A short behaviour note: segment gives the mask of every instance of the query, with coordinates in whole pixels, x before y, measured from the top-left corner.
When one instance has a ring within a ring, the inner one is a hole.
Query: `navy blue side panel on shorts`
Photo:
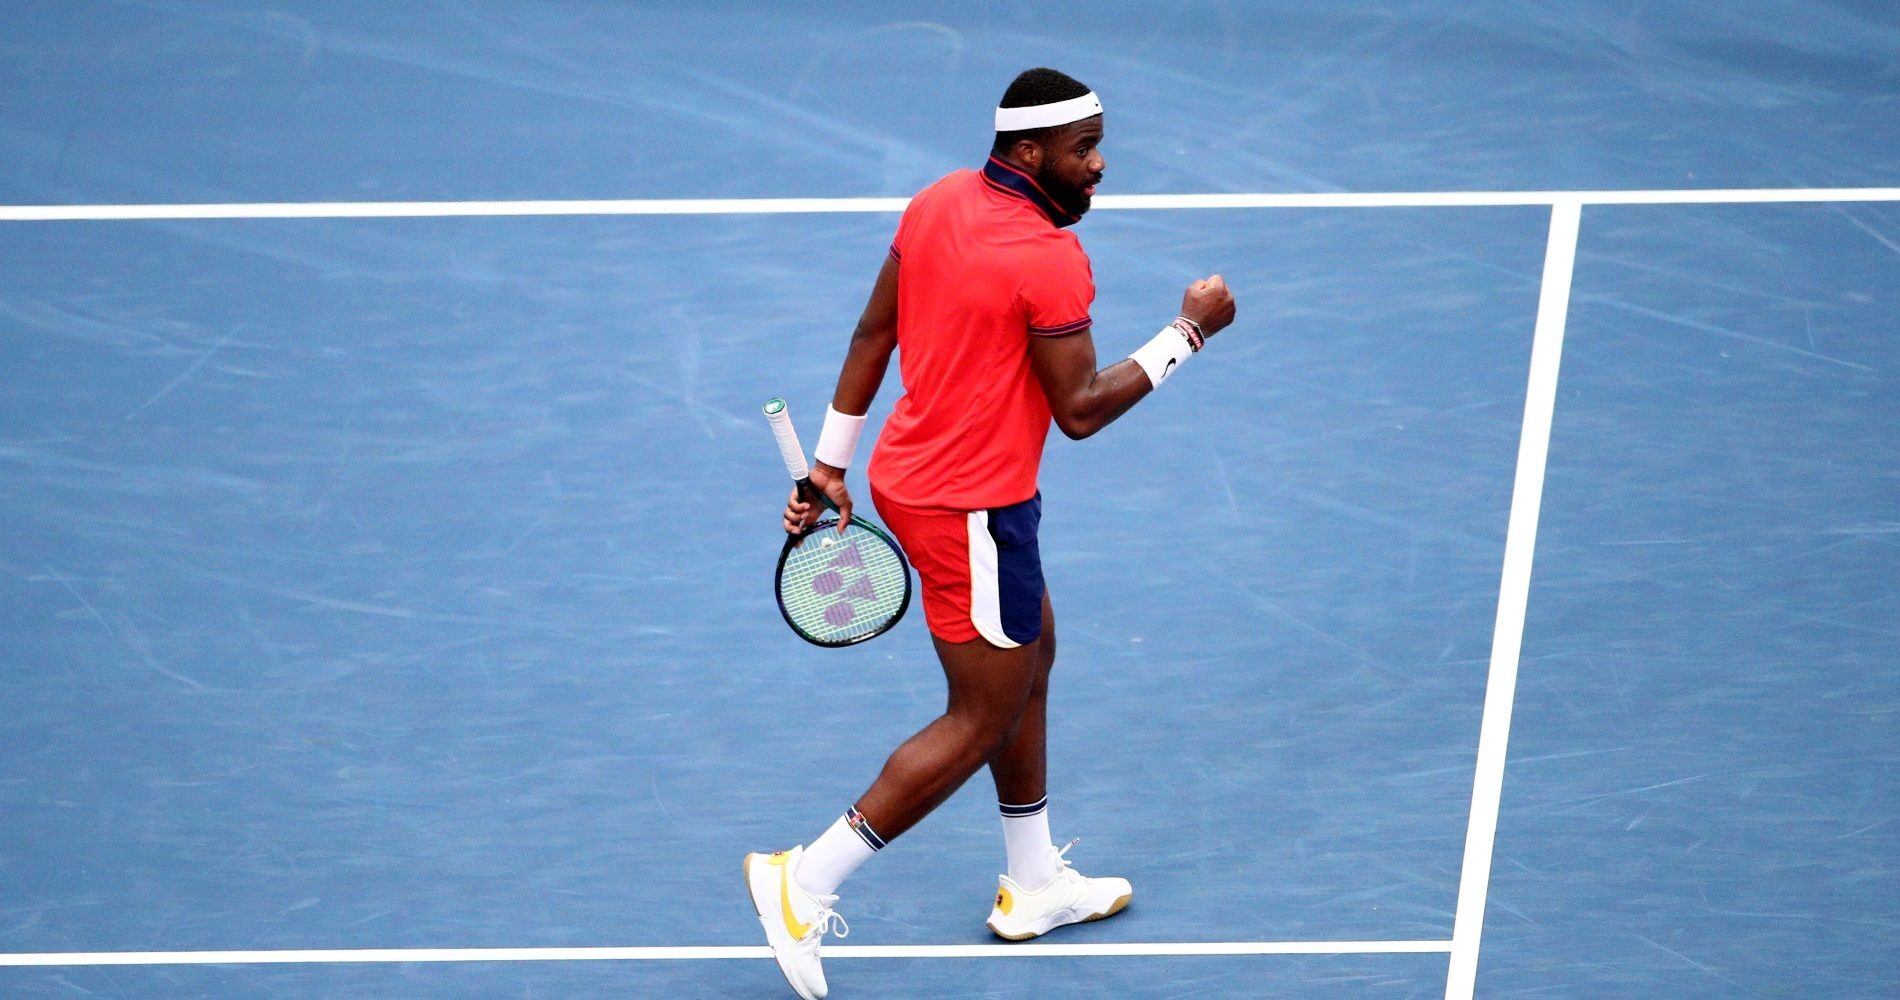
[[[997,577],[1001,623],[1005,634],[1019,644],[1032,643],[1040,637],[1045,583],[1041,568],[1038,535],[1041,507],[1040,492],[1029,500],[988,511],[988,530],[997,548]]]

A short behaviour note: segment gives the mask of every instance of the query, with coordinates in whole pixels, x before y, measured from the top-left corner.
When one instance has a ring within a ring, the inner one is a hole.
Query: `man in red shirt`
[[[874,503],[919,573],[927,624],[949,684],[947,711],[896,749],[864,796],[809,847],[746,856],[747,884],[781,969],[801,998],[827,995],[818,947],[826,931],[843,922],[832,909],[838,885],[877,850],[919,821],[986,764],[996,784],[1008,860],[987,925],[999,936],[1023,941],[1061,925],[1113,915],[1129,902],[1133,890],[1123,878],[1084,878],[1072,868],[1050,838],[1046,797],[1045,704],[1057,644],[1035,536],[1041,508],[1036,474],[1051,421],[1075,440],[1094,434],[1148,394],[1235,316],[1233,299],[1218,274],[1188,287],[1178,316],[1128,358],[1097,371],[1089,311],[1095,292],[1089,261],[1069,227],[1087,212],[1103,168],[1101,103],[1087,87],[1054,69],[1032,69],[1013,81],[996,111],[997,138],[981,170],[956,170],[911,200],[853,336],[815,454],[811,478],[848,520],[853,503],[843,481],[865,415],[898,347],[903,391],[877,442],[868,471]],[[818,511],[794,492],[783,516],[788,533],[812,524]]]

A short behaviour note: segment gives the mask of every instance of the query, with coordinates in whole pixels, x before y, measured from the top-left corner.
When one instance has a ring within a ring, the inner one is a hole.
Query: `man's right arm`
[[[854,331],[832,402],[832,407],[840,413],[859,415],[867,413],[885,375],[890,357],[896,346],[897,296],[899,264],[895,258],[887,256],[875,282],[871,295]]]
[[[830,407],[840,414],[860,417],[866,414],[880,387],[896,344],[897,298],[899,263],[895,257],[886,257],[866,306],[853,333]],[[842,523],[848,523],[852,502],[844,483],[844,470],[821,461],[811,463],[811,483],[826,494],[839,509]],[[801,500],[794,491],[785,514],[786,530],[796,532],[817,519],[819,511],[816,505]]]

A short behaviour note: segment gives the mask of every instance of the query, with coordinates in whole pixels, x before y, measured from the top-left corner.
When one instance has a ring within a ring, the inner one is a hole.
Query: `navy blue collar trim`
[[[993,189],[1028,201],[1044,214],[1055,227],[1062,228],[1073,224],[1080,219],[1060,207],[1030,176],[992,156],[982,169],[983,180]]]

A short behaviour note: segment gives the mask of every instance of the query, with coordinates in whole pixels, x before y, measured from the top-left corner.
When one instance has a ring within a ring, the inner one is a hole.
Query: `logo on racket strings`
[[[876,587],[868,573],[860,573],[855,580],[848,581],[843,571],[849,569],[865,570],[865,565],[862,554],[855,542],[848,542],[826,562],[823,569],[811,578],[809,585],[813,593],[820,597],[840,597],[838,601],[825,607],[821,613],[826,623],[835,628],[842,628],[850,624],[857,615],[853,601],[877,599]]]

